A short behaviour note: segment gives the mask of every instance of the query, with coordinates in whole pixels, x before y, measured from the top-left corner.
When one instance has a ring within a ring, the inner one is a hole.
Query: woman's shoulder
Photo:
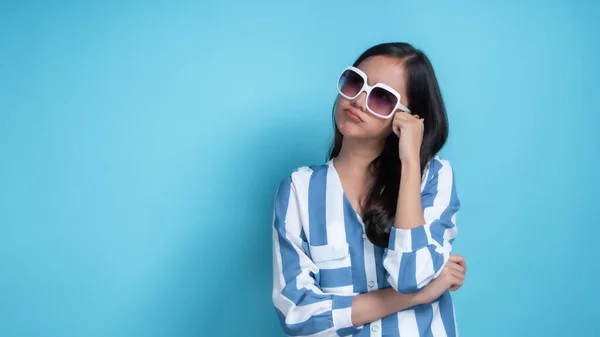
[[[281,183],[291,184],[295,186],[306,186],[310,183],[312,176],[321,176],[326,177],[328,171],[330,167],[330,161],[329,161],[319,164],[308,165],[300,166],[294,168],[287,173],[283,178]]]
[[[452,179],[454,174],[454,169],[450,160],[446,158],[444,158],[438,154],[431,158],[429,162],[427,163],[424,171],[423,178],[429,183],[433,182],[440,178],[445,179]]]
[[[433,156],[427,164],[426,169],[439,169],[443,167],[447,168],[451,168],[451,162],[448,158],[444,158],[440,155],[438,154],[434,156]]]

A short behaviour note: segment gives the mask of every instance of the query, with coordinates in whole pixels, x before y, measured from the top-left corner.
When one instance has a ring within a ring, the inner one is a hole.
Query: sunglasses
[[[366,107],[369,112],[380,118],[387,119],[392,117],[394,112],[398,109],[411,113],[408,108],[400,103],[401,95],[391,87],[381,83],[377,83],[371,87],[367,82],[367,75],[358,68],[350,66],[344,69],[338,80],[337,89],[340,95],[351,100],[359,96],[364,90],[367,94],[366,101]]]

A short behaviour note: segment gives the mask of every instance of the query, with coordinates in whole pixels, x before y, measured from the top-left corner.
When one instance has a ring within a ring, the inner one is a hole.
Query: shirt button
[[[368,284],[369,287],[372,288],[375,286],[375,282],[373,281],[369,281]]]
[[[379,327],[378,325],[374,325],[371,327],[371,331],[373,332],[377,332],[379,331]]]

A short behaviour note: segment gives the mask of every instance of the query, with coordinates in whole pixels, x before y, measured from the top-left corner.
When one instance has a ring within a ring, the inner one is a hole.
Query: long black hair
[[[353,64],[356,67],[367,58],[375,56],[387,56],[397,58],[403,62],[405,73],[409,109],[424,119],[424,133],[420,152],[421,174],[423,174],[427,164],[443,147],[448,137],[448,120],[442,96],[434,70],[428,57],[420,50],[407,43],[398,42],[378,44],[364,51]],[[401,163],[399,158],[398,147],[399,138],[392,132],[386,140],[381,154],[370,163],[369,169],[374,178],[372,185],[365,201],[363,218],[368,239],[374,244],[381,247],[388,247],[390,232],[394,222],[397,204],[400,181]],[[343,136],[340,132],[335,122],[335,104],[333,122],[335,130],[334,140],[329,151],[329,159],[333,159],[339,155],[341,149]]]

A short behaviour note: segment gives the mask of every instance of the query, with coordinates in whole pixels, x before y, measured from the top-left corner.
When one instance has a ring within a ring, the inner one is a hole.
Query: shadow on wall
[[[192,235],[179,241],[172,261],[160,263],[168,268],[150,295],[141,321],[148,327],[157,326],[162,330],[131,331],[133,335],[156,336],[283,336],[271,300],[272,272],[272,217],[274,197],[279,182],[299,166],[324,163],[331,135],[313,135],[314,121],[305,116],[301,118],[287,117],[267,123],[248,131],[248,135],[234,141],[239,145],[221,152],[229,158],[219,158],[225,165],[218,167],[220,179],[234,179],[226,186],[237,186],[237,191],[226,191],[216,188],[200,192],[214,195],[213,204],[199,207],[199,212],[194,215],[195,226],[202,227],[201,234]],[[151,323],[158,320],[162,323]]]

